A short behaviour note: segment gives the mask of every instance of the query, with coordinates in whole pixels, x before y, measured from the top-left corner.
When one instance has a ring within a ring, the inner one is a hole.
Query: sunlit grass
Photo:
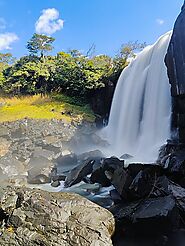
[[[89,121],[93,121],[94,117],[91,110],[86,106],[78,106],[71,104],[65,102],[65,96],[64,100],[59,102],[52,98],[47,96],[42,98],[39,94],[35,96],[15,97],[8,98],[6,97],[0,97],[0,104],[4,106],[0,106],[0,122],[13,121],[26,118],[35,119],[65,119],[66,121],[70,121],[73,119],[83,119]],[[69,112],[73,115],[68,115],[67,112]]]

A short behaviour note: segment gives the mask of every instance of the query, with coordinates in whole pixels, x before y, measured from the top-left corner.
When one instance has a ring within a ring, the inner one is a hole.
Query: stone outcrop
[[[165,60],[166,65],[170,84],[171,84],[172,106],[172,138],[177,140],[181,143],[185,143],[185,64],[185,31],[184,33],[185,27],[185,3],[182,8],[181,12],[177,19],[175,23],[174,29]]]
[[[111,237],[114,232],[114,219],[112,214],[108,211],[80,196],[75,194],[61,193],[50,193],[45,191],[22,188],[0,188],[0,218],[1,222],[0,231],[0,245],[23,246],[33,246],[37,245],[48,246],[77,246],[81,245],[86,246],[111,246],[112,244]]]
[[[115,88],[115,84],[113,82],[109,81],[108,80],[105,84],[105,87],[102,88],[95,91],[91,98],[92,98],[91,103],[92,108],[94,112],[97,116],[96,119],[96,123],[98,127],[102,127],[100,126],[104,125],[104,121],[107,121],[109,116],[112,101]]]

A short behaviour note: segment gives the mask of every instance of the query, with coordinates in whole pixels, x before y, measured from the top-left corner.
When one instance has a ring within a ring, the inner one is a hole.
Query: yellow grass
[[[39,95],[34,95],[36,96],[14,97],[10,98],[0,97],[0,104],[4,103],[4,105],[0,107],[0,122],[13,121],[26,118],[37,119],[65,119],[66,121],[70,121],[73,119],[77,120],[82,118],[88,121],[93,121],[94,118],[90,110],[85,107],[78,106],[63,102],[59,102],[54,100],[49,97],[42,97]],[[68,111],[72,112],[72,116],[65,114],[63,116],[61,112],[66,112]]]

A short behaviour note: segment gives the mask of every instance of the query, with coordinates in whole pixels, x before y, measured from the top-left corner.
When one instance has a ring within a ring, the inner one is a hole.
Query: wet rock
[[[46,158],[42,157],[35,157],[31,158],[28,164],[29,169],[28,172],[28,183],[33,184],[37,184],[50,183],[51,179],[50,174],[52,169],[54,165],[53,163]]]
[[[113,176],[114,171],[118,168],[121,167],[123,167],[124,163],[124,162],[119,160],[119,159],[115,157],[111,157],[111,158],[102,159],[101,158],[99,162],[94,164],[93,167],[93,171],[90,178],[91,182],[95,183],[99,183],[103,186],[106,187],[111,185],[111,178],[109,177]]]
[[[94,183],[98,183],[102,185],[103,187],[107,187],[111,185],[111,183],[109,179],[107,177],[105,173],[105,172],[104,168],[100,167],[101,168],[98,168],[92,172],[90,179],[91,182]]]
[[[156,189],[156,183],[159,182],[158,178],[161,174],[162,176],[162,171],[161,167],[157,165],[148,164],[142,165],[144,164],[131,164],[126,168],[122,167],[117,169],[114,171],[111,183],[116,189],[122,198],[129,201],[140,199],[145,197],[154,193]]]
[[[116,189],[112,190],[110,192],[111,199],[115,202],[113,203],[116,204],[118,203],[118,204],[122,202],[122,198],[121,197],[117,191]]]
[[[66,245],[79,245],[90,246],[95,245],[108,246],[112,245],[111,237],[114,231],[114,219],[111,213],[108,211],[80,196],[76,194],[61,193],[51,193],[34,189],[34,190],[22,188],[21,189],[11,188],[2,189],[1,187],[0,196],[1,215],[2,213],[6,216],[1,216],[1,220],[7,218],[5,223],[2,229],[2,233],[0,237],[0,245],[4,246],[8,244],[11,245],[18,245],[22,246],[27,245],[31,246],[40,245],[51,246]]]
[[[132,158],[133,158],[133,156],[128,154],[124,154],[119,158],[122,160],[126,160]]]
[[[140,200],[130,203],[122,204],[124,203],[113,206],[110,210],[114,215],[117,222],[119,226],[119,230],[125,230],[127,234],[143,235],[147,235],[160,234],[178,228],[180,220],[179,214],[177,209],[175,200],[172,195],[162,197],[154,198],[147,198],[144,200]]]
[[[83,164],[79,165],[70,171],[68,175],[67,173],[67,177],[65,181],[65,187],[69,187],[73,185],[78,183],[83,180],[83,178],[92,173],[93,168],[94,160],[89,159],[91,160],[86,160]]]
[[[129,200],[129,195],[128,190],[129,192],[129,187],[131,184],[133,179],[132,178],[128,172],[122,167],[117,169],[116,169],[114,173],[113,178],[111,182],[112,184],[115,188],[121,197],[127,200],[128,198]]]
[[[177,207],[180,209],[181,213],[181,214],[185,220],[185,189],[180,186],[173,183],[170,183],[169,188],[170,191],[173,196],[176,200]]]
[[[53,181],[51,184],[52,187],[56,187],[60,186],[60,182],[57,180],[58,181]]]
[[[124,162],[123,160],[119,160],[119,159],[115,157],[110,157],[112,158],[108,158],[104,159],[103,164],[104,171],[105,170],[113,172],[117,169],[121,167],[124,167]]]

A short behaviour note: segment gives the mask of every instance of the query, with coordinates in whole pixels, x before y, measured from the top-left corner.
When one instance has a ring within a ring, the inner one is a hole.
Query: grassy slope
[[[14,97],[10,98],[0,97],[0,104],[4,103],[3,106],[0,106],[0,122],[13,121],[25,118],[38,119],[64,119],[67,121],[71,121],[72,119],[77,120],[83,119],[89,121],[94,121],[94,116],[92,112],[88,106],[77,106],[70,102],[70,99],[64,96],[61,96],[59,101],[53,98],[47,97],[42,97],[39,95],[35,95],[37,96],[33,96],[19,97],[20,98]],[[70,111],[72,113],[72,117],[66,113]],[[60,113],[62,112],[67,112],[64,114]]]

